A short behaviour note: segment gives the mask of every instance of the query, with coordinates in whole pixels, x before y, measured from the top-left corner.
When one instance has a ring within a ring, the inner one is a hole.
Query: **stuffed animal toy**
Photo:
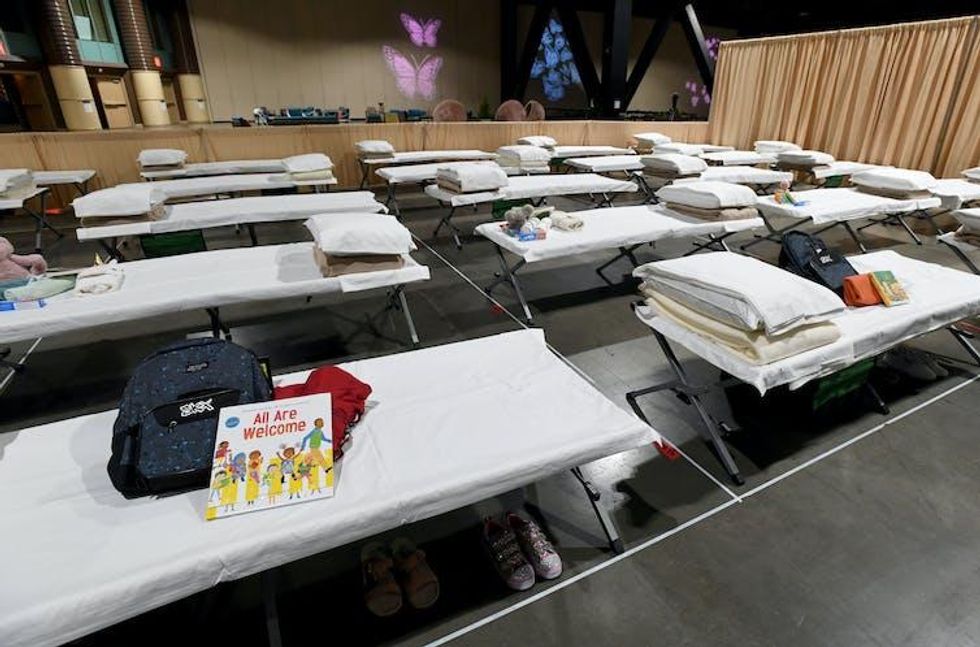
[[[0,237],[0,281],[25,278],[31,275],[41,275],[47,270],[47,264],[44,258],[39,254],[21,255],[14,254],[14,247],[6,238]]]

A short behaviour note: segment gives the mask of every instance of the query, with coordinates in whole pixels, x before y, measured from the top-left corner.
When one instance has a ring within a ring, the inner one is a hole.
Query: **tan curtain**
[[[952,110],[964,121],[976,120],[976,110],[967,114],[960,110],[964,91],[976,91],[976,17],[721,43],[708,136],[712,142],[750,147],[755,139],[784,139],[833,154],[837,158],[933,170],[948,137],[954,136]],[[963,73],[968,64],[974,70],[972,76]]]
[[[972,48],[965,56],[967,62],[960,83],[960,89],[952,106],[944,137],[934,165],[938,176],[953,177],[959,175],[962,170],[980,166],[980,19],[975,25]]]

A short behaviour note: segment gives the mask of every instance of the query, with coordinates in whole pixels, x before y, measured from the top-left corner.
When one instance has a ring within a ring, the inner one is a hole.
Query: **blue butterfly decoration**
[[[533,62],[531,72],[531,78],[541,79],[543,91],[548,100],[555,101],[562,99],[566,93],[566,87],[573,85],[582,85],[578,70],[574,62],[574,57],[561,24],[556,18],[552,16],[542,35],[536,58]]]

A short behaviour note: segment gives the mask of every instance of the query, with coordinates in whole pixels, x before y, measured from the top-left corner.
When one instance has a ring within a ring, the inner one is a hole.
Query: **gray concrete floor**
[[[646,447],[585,466],[611,508],[628,547],[627,555],[615,558],[603,544],[600,530],[577,481],[563,473],[516,493],[398,530],[421,542],[442,582],[442,597],[434,608],[381,621],[366,614],[360,601],[359,545],[349,546],[282,568],[280,605],[286,645],[311,640],[309,613],[324,618],[324,629],[356,644],[421,645],[451,637],[460,644],[521,644],[862,645],[977,644],[980,640],[978,499],[977,375],[949,334],[937,333],[916,341],[916,345],[949,358],[950,377],[921,385],[879,371],[874,377],[892,412],[876,414],[859,401],[805,424],[778,418],[733,434],[729,443],[748,483],[735,489],[698,436],[694,412],[671,395],[654,395],[641,402],[653,425],[685,454],[673,461]],[[624,393],[667,377],[668,369],[651,335],[629,312],[636,291],[625,260],[599,277],[593,270],[612,254],[592,254],[526,267],[520,276],[536,320],[552,345],[591,378],[602,392],[625,409]],[[0,432],[114,406],[135,362],[162,344],[208,326],[205,317],[194,315],[170,320],[137,322],[86,336],[42,341],[23,376],[0,398]],[[489,243],[467,236],[460,252],[447,237],[430,239],[441,212],[419,193],[402,198],[403,220],[421,240],[417,260],[430,266],[433,280],[406,290],[425,346],[517,329],[517,304],[507,287],[493,293],[507,313],[487,300],[478,288],[492,279],[498,263]],[[270,358],[277,372],[405,350],[405,330],[399,317],[380,320],[378,335],[356,335],[357,324],[384,305],[381,296],[368,293],[352,300],[272,303],[258,319],[229,308],[235,340]],[[129,644],[148,635],[174,640],[188,633],[260,645],[264,630],[257,579],[250,578],[154,611],[78,641],[80,645]],[[518,595],[499,584],[479,549],[478,526],[483,515],[522,506],[553,536],[567,566],[563,577]],[[942,247],[908,245],[893,227],[867,230],[870,243],[958,268],[956,259]],[[76,243],[70,235],[46,251],[54,265],[87,263],[97,248]],[[262,244],[306,240],[305,229],[295,223],[258,227]],[[243,236],[228,229],[207,232],[209,248],[244,245]],[[708,380],[718,372],[682,351],[678,354],[693,375]],[[455,221],[466,231],[489,218],[485,210],[459,213]],[[641,261],[678,253],[688,244],[676,242],[661,249],[640,249]],[[15,220],[6,233],[17,245],[29,242],[29,223]],[[708,398],[711,411],[725,419],[735,417],[724,395]],[[555,204],[570,211],[587,207],[581,201],[558,199]],[[847,250],[851,241],[832,233],[825,238]],[[777,249],[765,243],[754,249],[770,259]]]

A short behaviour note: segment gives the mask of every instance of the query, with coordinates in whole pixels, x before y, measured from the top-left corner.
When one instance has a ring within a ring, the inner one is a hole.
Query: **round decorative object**
[[[517,101],[512,99],[504,102],[498,107],[495,116],[495,120],[500,121],[524,121],[528,119],[523,106]]]

